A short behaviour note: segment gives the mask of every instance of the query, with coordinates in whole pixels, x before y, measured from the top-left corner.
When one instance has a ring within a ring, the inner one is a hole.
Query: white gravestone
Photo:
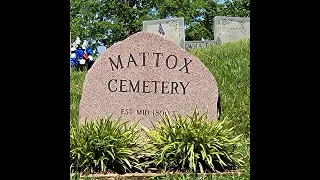
[[[184,19],[182,18],[171,18],[169,19],[164,19],[147,21],[143,21],[143,31],[154,33],[162,36],[172,41],[182,48],[186,47],[185,46],[185,38],[184,23]]]
[[[246,39],[250,38],[250,18],[238,17],[237,17],[216,16],[214,19],[214,38],[217,42],[219,44],[223,43],[236,41],[242,39]]]

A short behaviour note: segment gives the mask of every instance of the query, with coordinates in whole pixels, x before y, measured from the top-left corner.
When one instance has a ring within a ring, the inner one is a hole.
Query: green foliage
[[[111,171],[119,173],[130,172],[138,167],[138,162],[137,155],[141,142],[139,142],[139,131],[136,123],[129,125],[127,121],[114,121],[109,118],[103,119],[99,119],[95,122],[86,122],[85,124],[71,127],[70,134],[70,164],[71,172],[82,172],[91,173],[96,172],[100,173],[102,172],[106,173]]]
[[[123,2],[115,0],[89,0],[85,1],[81,0],[70,0],[70,16],[71,24],[72,42],[77,36],[81,39],[91,39],[102,42],[107,46],[109,46],[116,42],[120,41],[124,39],[128,36],[141,30],[142,22],[143,21],[148,19],[148,14],[151,8],[147,0],[132,0]],[[97,47],[99,45],[97,43],[93,45],[91,41],[91,46]]]
[[[173,17],[183,17],[186,27],[186,40],[190,41],[195,40],[201,40],[201,38],[213,39],[213,20],[215,16],[227,16],[250,17],[250,0],[238,0],[226,1],[219,5],[215,0],[196,0],[198,1],[184,0],[175,1],[167,0],[132,0],[128,1],[108,0],[70,0],[70,25],[72,36],[72,41],[74,41],[77,36],[82,40],[87,39],[91,48],[96,49],[97,45],[96,41],[102,42],[107,46],[109,46],[124,39],[130,35],[142,30],[142,24],[143,20],[162,19]]]
[[[185,24],[189,24],[197,18],[197,17],[202,14],[199,12],[200,8],[205,5],[203,1],[203,0],[194,1],[188,0],[181,0],[177,1],[167,0],[154,0],[152,5],[157,10],[159,19],[164,19],[170,17],[184,17],[184,20]]]
[[[79,107],[81,96],[83,83],[85,76],[86,72],[84,71],[81,72],[77,71],[72,71],[70,77],[70,120],[71,126],[77,125],[78,123]]]
[[[237,148],[239,152],[241,152],[243,160],[245,163],[241,170],[244,172],[240,176],[236,175],[225,175],[213,176],[207,179],[223,180],[230,179],[242,180],[246,179],[250,179],[250,40],[242,40],[241,41],[223,44],[218,46],[194,50],[189,52],[199,58],[213,75],[217,82],[220,96],[221,96],[221,119],[229,119],[230,126],[236,126],[233,130],[236,136],[242,134],[244,135],[240,143],[244,145]],[[78,119],[79,104],[82,90],[82,85],[86,72],[80,72],[72,71],[70,77],[70,120],[72,128],[76,128]],[[182,179],[175,176],[171,179]]]
[[[203,35],[202,34],[203,38],[209,39],[213,39],[214,34],[213,33],[214,25],[214,21],[213,21],[215,16],[220,16],[222,15],[221,8],[221,4],[219,4],[214,0],[205,0],[204,3],[204,5],[202,7],[202,11],[201,15],[203,19],[198,21],[201,25],[203,28],[207,29],[207,33],[209,34]],[[199,40],[202,38],[196,37],[190,37],[190,36],[189,33],[190,30],[188,29],[192,29],[194,28],[190,27],[186,29],[186,40],[188,37],[188,41],[190,39],[190,41],[195,40]]]
[[[250,0],[225,0],[221,7],[222,10],[221,10],[224,16],[244,17],[250,17]]]
[[[202,173],[206,171],[210,172],[232,170],[234,169],[244,161],[236,158],[236,155],[240,153],[236,151],[236,147],[241,145],[240,140],[241,135],[234,137],[233,131],[234,127],[230,128],[229,121],[225,120],[212,122],[207,120],[206,114],[199,115],[199,113],[195,110],[192,116],[183,117],[177,116],[173,119],[168,115],[163,116],[163,117],[159,124],[153,125],[153,129],[142,128],[147,132],[150,155],[153,159],[152,162],[157,166],[165,170],[169,170],[189,172],[200,172]]]
[[[202,38],[211,39],[212,35],[212,32],[208,31],[208,29],[207,29],[199,23],[195,23],[195,24],[190,25],[188,29],[187,27],[185,34],[186,32],[186,39],[184,40],[189,41],[191,41],[196,39],[197,40],[201,40]]]
[[[214,0],[196,0],[198,1],[184,0],[175,1],[167,0],[156,0],[154,4],[153,4],[156,10],[158,19],[163,19],[173,17],[184,17],[184,22],[186,26],[186,33],[185,31],[187,41],[198,40],[202,38],[213,39],[213,18],[216,14],[216,9],[212,9],[212,5],[218,5]],[[212,16],[208,16],[208,14],[213,14]],[[207,25],[208,22],[211,25]]]
[[[223,119],[227,117],[232,120],[233,125],[239,127],[234,130],[239,134],[243,134],[247,137],[250,137],[250,40],[241,40],[236,42],[228,43],[208,48],[192,50],[191,53],[200,59],[213,75],[217,82],[221,101],[221,118]]]
[[[88,40],[88,44],[90,48],[95,49],[97,48],[98,44],[96,41],[98,41],[105,36],[106,31],[111,24],[110,22],[104,20],[104,15],[98,12],[105,8],[100,2],[99,0],[85,0],[87,1],[79,0],[70,0],[70,21],[71,41],[74,42],[77,36],[82,40]]]

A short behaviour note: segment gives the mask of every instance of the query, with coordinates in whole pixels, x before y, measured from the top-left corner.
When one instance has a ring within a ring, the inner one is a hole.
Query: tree
[[[185,32],[186,36],[185,39],[186,41],[201,40],[203,38],[207,39],[211,39],[212,38],[211,35],[212,33],[202,25],[200,24],[202,23],[193,23],[187,28]]]
[[[104,17],[102,15],[100,11],[102,10],[101,6],[101,2],[98,0],[70,0],[70,28],[72,35],[72,42],[78,37],[84,40],[88,40],[88,44],[91,48],[96,49],[98,45],[98,41],[105,36],[105,32],[107,28],[111,23],[107,21],[104,21]]]
[[[223,4],[222,9],[223,15],[227,16],[242,17],[250,17],[250,0],[226,0]]]
[[[207,38],[209,39],[213,39],[214,35],[213,33],[214,25],[214,18],[215,16],[219,16],[223,15],[222,9],[222,5],[217,3],[215,0],[206,0],[205,3],[205,5],[203,7],[204,11],[203,12],[203,20],[201,21],[201,25],[208,30],[208,34],[209,33]]]
[[[186,40],[195,40],[204,36],[208,36],[208,31],[201,27],[199,17],[201,17],[205,3],[205,1],[203,0],[194,1],[190,0],[180,0],[176,1],[166,0],[153,0],[152,4],[155,9],[157,16],[158,19],[164,19],[174,17],[183,17],[184,19],[184,23],[187,28],[186,29]]]
[[[101,42],[105,44],[103,45],[109,46],[116,42],[120,41],[124,39],[130,35],[135,33],[141,30],[142,22],[148,19],[148,13],[152,7],[148,6],[148,0],[129,0],[121,2],[117,0],[71,0],[71,8],[70,12],[71,26],[71,31],[73,35],[73,39],[78,36],[82,39],[87,39],[91,40],[91,46],[94,42],[97,47],[97,42]]]
[[[71,6],[70,11],[70,24],[73,42],[77,36],[84,40],[88,40],[89,45],[92,49],[96,49],[100,41],[107,47],[119,41],[120,41],[137,32],[142,30],[142,22],[146,20],[159,19],[164,19],[172,17],[183,17],[184,19],[186,30],[186,40],[190,41],[195,40],[202,40],[200,38],[213,39],[214,19],[215,16],[227,16],[250,17],[250,0],[228,0],[221,4],[219,4],[214,0],[178,0],[174,1],[170,0],[91,0],[71,0],[70,3]]]

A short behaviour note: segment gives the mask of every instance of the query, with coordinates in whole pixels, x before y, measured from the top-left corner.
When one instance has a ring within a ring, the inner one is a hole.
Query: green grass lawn
[[[244,158],[243,160],[246,162],[241,175],[222,175],[203,178],[204,177],[182,176],[176,175],[173,177],[165,177],[165,179],[198,179],[227,180],[235,179],[239,180],[246,179],[250,179],[250,98],[250,44],[249,40],[242,40],[237,42],[224,44],[203,49],[194,50],[190,52],[201,60],[213,75],[217,81],[219,92],[221,96],[221,105],[222,109],[221,114],[221,119],[227,118],[232,121],[235,126],[235,134],[244,134],[242,141],[244,145],[241,150]],[[78,111],[85,72],[72,72],[70,79],[70,113],[71,125],[73,126],[77,123],[78,115]],[[163,179],[158,177],[156,179]]]

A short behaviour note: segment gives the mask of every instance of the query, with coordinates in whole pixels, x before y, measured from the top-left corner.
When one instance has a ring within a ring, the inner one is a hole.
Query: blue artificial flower
[[[87,50],[85,50],[87,55],[92,55],[92,49],[88,48],[85,49]]]
[[[84,51],[80,49],[77,49],[75,53],[76,53],[77,58],[82,58],[83,56]]]
[[[70,62],[71,66],[74,66],[78,64],[78,62],[77,58],[70,58]]]

